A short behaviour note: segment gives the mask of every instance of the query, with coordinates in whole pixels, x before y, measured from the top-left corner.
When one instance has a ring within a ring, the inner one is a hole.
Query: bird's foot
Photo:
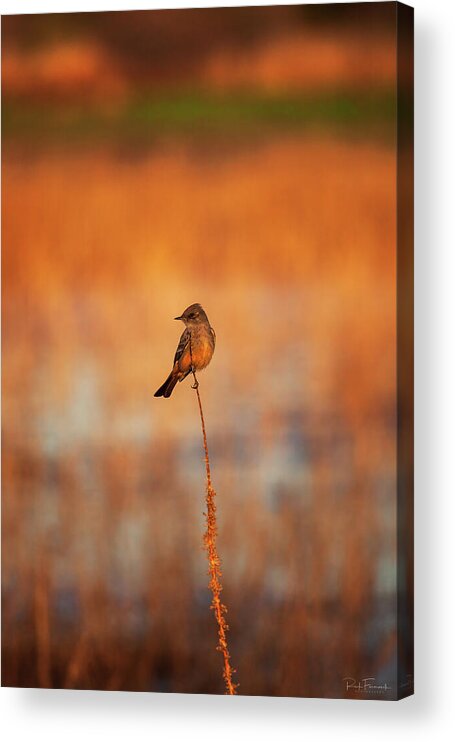
[[[191,371],[193,375],[194,379],[194,383],[191,388],[197,390],[199,386],[199,383],[196,377],[195,370],[193,366],[192,365]]]

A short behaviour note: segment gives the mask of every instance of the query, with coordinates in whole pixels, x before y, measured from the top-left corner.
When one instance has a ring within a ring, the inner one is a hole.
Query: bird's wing
[[[182,334],[175,354],[174,361],[174,365],[179,361],[185,351],[188,347],[190,340],[190,331],[186,328]]]
[[[216,340],[216,334],[213,328],[213,327],[210,326],[210,331],[213,338],[213,345],[215,348]]]

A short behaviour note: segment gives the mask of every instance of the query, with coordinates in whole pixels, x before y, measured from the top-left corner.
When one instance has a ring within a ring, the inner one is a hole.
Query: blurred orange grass
[[[199,473],[191,442],[195,436],[193,399],[183,394],[178,411],[163,410],[159,423],[147,416],[150,378],[161,373],[160,358],[173,350],[164,320],[190,286],[212,309],[221,337],[216,376],[208,375],[203,405],[211,420],[211,456],[217,456],[217,486],[234,495],[217,502],[219,537],[229,578],[230,642],[245,695],[338,694],[337,678],[388,662],[396,638],[387,623],[368,648],[351,629],[355,621],[371,636],[373,615],[389,616],[386,576],[392,568],[395,541],[392,515],[394,463],[393,410],[395,354],[395,153],[384,144],[322,138],[260,142],[253,147],[202,153],[182,144],[150,152],[138,160],[104,151],[27,156],[10,149],[4,161],[3,244],[3,340],[4,346],[3,557],[5,608],[4,678],[11,685],[46,684],[47,665],[52,686],[213,693],[220,678],[201,595],[205,593],[192,494]],[[263,347],[281,349],[271,376],[269,363],[248,372]],[[236,402],[228,408],[218,405],[220,388]],[[29,596],[48,591],[36,612]],[[255,425],[242,414],[246,397]],[[247,620],[254,600],[259,621]],[[308,455],[293,463],[293,448]],[[36,656],[43,662],[38,678]]]

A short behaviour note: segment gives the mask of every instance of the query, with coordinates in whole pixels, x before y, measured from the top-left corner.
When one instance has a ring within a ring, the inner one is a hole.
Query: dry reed
[[[216,493],[212,486],[210,464],[206,431],[202,405],[199,390],[199,384],[194,369],[192,369],[194,380],[193,388],[196,392],[199,409],[205,458],[206,478],[206,522],[207,526],[204,536],[204,545],[206,550],[209,566],[208,574],[210,578],[209,587],[212,593],[212,600],[211,607],[214,612],[217,624],[219,642],[217,648],[223,655],[223,676],[226,687],[226,693],[230,695],[236,695],[238,684],[234,683],[232,677],[235,671],[230,664],[230,655],[227,640],[228,625],[225,618],[227,609],[221,600],[222,585],[221,580],[222,575],[220,558],[218,554],[216,541],[217,537],[216,499]]]

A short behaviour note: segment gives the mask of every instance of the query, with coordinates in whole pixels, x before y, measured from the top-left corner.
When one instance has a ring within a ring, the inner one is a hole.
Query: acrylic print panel
[[[394,2],[354,4],[13,16],[2,18],[3,172],[3,560],[3,684],[8,686],[396,700],[412,693],[412,9]]]

